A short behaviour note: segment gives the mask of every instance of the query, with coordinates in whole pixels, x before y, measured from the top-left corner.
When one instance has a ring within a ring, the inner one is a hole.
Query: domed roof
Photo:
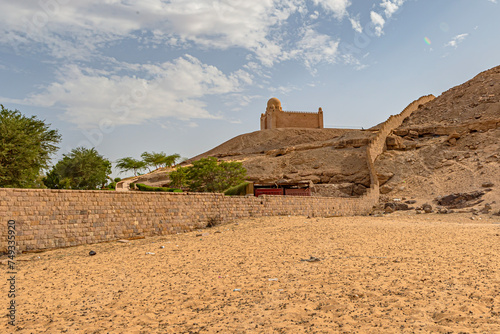
[[[277,107],[275,108],[280,109],[281,109],[281,103],[279,99],[272,97],[274,98],[269,99],[268,103],[267,104],[267,108]]]

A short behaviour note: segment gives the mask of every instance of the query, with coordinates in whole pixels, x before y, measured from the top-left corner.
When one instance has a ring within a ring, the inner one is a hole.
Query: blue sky
[[[112,161],[125,156],[139,157],[143,151],[178,153],[185,157],[191,157],[212,148],[237,135],[259,130],[259,119],[269,98],[278,97],[286,111],[315,111],[323,107],[326,127],[370,127],[401,111],[411,101],[430,93],[436,95],[471,78],[478,73],[500,64],[500,4],[495,0],[364,0],[224,0],[142,0],[60,0],[16,1],[0,0],[0,101],[5,107],[44,119],[61,132],[63,139],[57,158],[78,146],[96,147],[99,152]]]

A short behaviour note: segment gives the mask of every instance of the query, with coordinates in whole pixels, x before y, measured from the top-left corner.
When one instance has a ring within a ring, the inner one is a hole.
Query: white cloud
[[[386,17],[386,18],[390,18],[403,4],[405,0],[383,0],[380,4],[380,6],[384,8],[384,13]]]
[[[314,11],[309,17],[311,18],[309,19],[315,20],[319,18],[319,13],[318,11]]]
[[[465,40],[465,38],[470,34],[466,33],[465,34],[461,34],[454,37],[453,38],[452,40],[445,44],[445,47],[452,47],[457,48],[459,44]]]
[[[297,49],[292,52],[294,58],[302,58],[307,68],[311,69],[320,62],[335,63],[337,56],[339,42],[334,40],[330,36],[319,33],[310,27],[303,28],[301,40],[297,44]]]
[[[125,39],[134,39],[148,44],[169,45],[180,47],[192,44],[206,48],[223,49],[238,47],[250,50],[265,66],[270,66],[278,59],[283,47],[278,38],[273,37],[275,30],[280,30],[283,24],[294,12],[305,12],[305,0],[255,0],[251,1],[237,0],[231,2],[214,0],[173,0],[169,1],[153,0],[136,2],[113,0],[106,1],[94,0],[43,0],[36,5],[21,1],[6,2],[0,13],[0,43],[12,45],[17,48],[26,48],[30,46],[34,51],[49,50],[53,56],[59,58],[88,59],[103,45]],[[316,0],[314,1],[340,18],[346,13],[347,0]],[[50,2],[49,6],[39,5]]]
[[[373,23],[375,30],[375,35],[380,37],[383,33],[383,28],[385,24],[385,21],[383,17],[379,14],[373,11],[371,11],[370,14],[371,22]]]
[[[335,15],[335,17],[340,19],[347,15],[347,9],[351,4],[352,3],[348,0],[313,0],[313,1],[315,5],[319,5],[325,9],[326,11],[331,12]]]
[[[353,29],[354,30],[359,33],[362,33],[363,31],[363,29],[361,25],[359,17],[353,17],[349,18],[349,19]]]
[[[308,14],[307,0],[237,0],[231,1],[209,0],[151,0],[136,2],[125,0],[42,0],[35,4],[22,1],[11,1],[4,4],[0,16],[0,44],[6,44],[19,50],[18,52],[28,52],[49,54],[56,59],[86,61],[101,57],[108,46],[117,44],[123,41],[135,41],[139,49],[163,47],[171,47],[188,49],[194,47],[218,50],[225,50],[229,48],[243,48],[253,55],[253,59],[262,65],[269,67],[278,62],[297,58],[289,58],[298,45],[294,40],[297,35],[289,30],[292,24],[289,20],[294,13]],[[348,15],[347,9],[352,3],[348,0],[313,0],[314,4],[322,8],[323,12],[317,10],[311,11],[309,17],[314,20],[324,13],[331,13],[339,20]],[[361,31],[360,19],[352,18],[350,23],[357,32]],[[330,62],[331,46],[327,45],[329,49],[322,53],[326,57],[325,61]]]
[[[143,78],[132,75],[118,75],[112,72],[100,71],[89,68],[81,68],[75,65],[66,66],[59,71],[57,81],[50,84],[41,93],[33,94],[20,103],[31,104],[39,106],[61,108],[65,110],[63,118],[83,128],[94,127],[104,120],[114,125],[139,124],[145,121],[168,117],[187,121],[199,118],[218,118],[207,111],[203,98],[209,95],[239,92],[244,85],[253,83],[250,75],[242,70],[226,75],[214,66],[204,64],[192,56],[186,55],[171,62],[153,65],[145,65],[123,64],[124,67],[137,68],[139,74],[147,73]]]
[[[361,61],[357,58],[351,54],[345,54],[341,56],[343,63],[349,65],[353,66],[357,71],[362,70],[368,67],[369,67],[369,65],[361,63]],[[366,55],[362,57],[364,58],[368,55]]]
[[[115,124],[137,124],[152,119],[171,118],[184,120],[221,117],[209,113],[205,101],[207,96],[240,93],[244,87],[254,84],[258,88],[268,89],[272,76],[272,67],[275,63],[293,60],[303,63],[312,74],[315,66],[322,63],[332,64],[343,58],[338,49],[340,39],[334,33],[326,35],[322,20],[309,25],[311,21],[329,16],[339,20],[347,17],[354,31],[363,32],[359,16],[351,16],[348,11],[351,0],[313,0],[314,8],[305,0],[147,0],[141,1],[119,0],[42,0],[38,2],[10,1],[3,3],[0,15],[0,46],[16,47],[19,53],[32,53],[58,66],[59,70],[54,81],[21,102],[63,110],[66,119],[82,127],[91,127],[106,117]],[[235,62],[226,67],[232,69],[225,74],[220,68],[208,65],[193,57],[168,58],[170,51],[194,54],[198,51],[225,51],[237,51],[240,57],[230,59]],[[118,50],[131,50],[130,57],[139,57],[134,49],[164,49],[166,62],[149,64],[147,55],[142,63],[124,61],[129,55],[117,55]],[[378,36],[382,35],[385,21],[382,15],[372,11],[370,17]],[[394,6],[400,6],[404,0],[377,0],[386,10],[386,16],[394,11]],[[147,97],[130,99],[130,95],[142,93]],[[306,19],[306,23],[297,23],[298,17]],[[258,75],[261,80],[257,83],[251,74]],[[130,110],[124,118],[120,110]]]

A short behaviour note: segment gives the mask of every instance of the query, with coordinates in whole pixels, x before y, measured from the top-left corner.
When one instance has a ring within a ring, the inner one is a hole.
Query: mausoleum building
[[[265,114],[261,114],[261,130],[280,128],[312,128],[323,129],[323,112],[320,107],[318,112],[309,112],[283,111],[282,109],[280,100],[276,98],[272,98],[268,101]]]

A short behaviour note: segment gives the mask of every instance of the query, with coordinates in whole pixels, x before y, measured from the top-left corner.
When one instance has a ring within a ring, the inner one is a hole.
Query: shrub
[[[208,157],[193,162],[192,166],[180,167],[170,173],[171,185],[178,187],[185,187],[192,191],[199,192],[223,192],[230,187],[237,185],[244,181],[246,175],[246,171],[241,162],[230,162],[224,161],[218,162],[216,158],[212,157]]]
[[[139,183],[138,183],[134,185],[141,191],[148,191],[167,192],[182,192],[182,190],[173,188],[159,187],[155,187]]]
[[[189,168],[190,167],[178,167],[177,169],[171,172],[170,172],[169,176],[171,181],[171,185],[175,187],[180,188],[187,187],[187,175]]]
[[[227,196],[242,196],[246,195],[246,189],[249,183],[250,182],[243,182],[226,190],[224,193]]]

